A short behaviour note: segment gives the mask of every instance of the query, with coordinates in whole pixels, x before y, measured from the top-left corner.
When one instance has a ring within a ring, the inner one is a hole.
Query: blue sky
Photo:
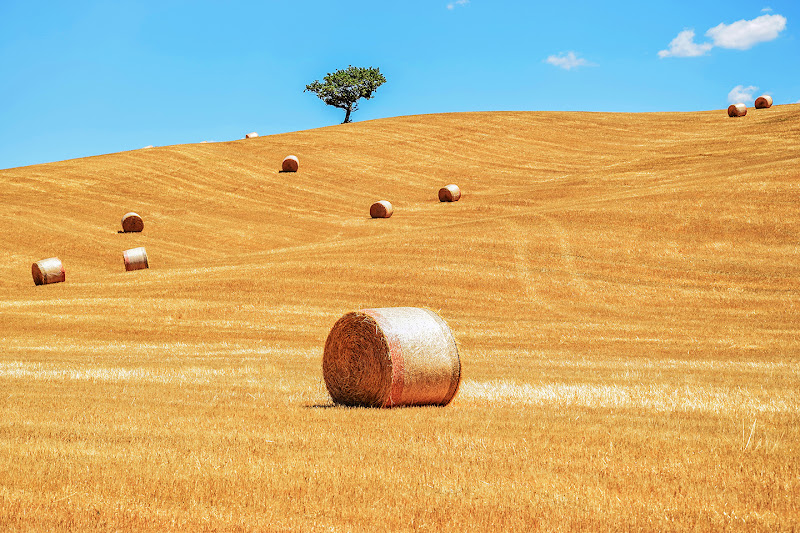
[[[388,80],[351,118],[358,121],[394,116],[446,112],[506,110],[565,110],[641,112],[723,109],[733,100],[771,94],[776,104],[800,102],[800,1],[774,1],[554,2],[486,0],[407,0],[403,2],[297,0],[291,1],[31,1],[0,0],[0,169],[160,145],[232,140],[254,130],[263,135],[314,128],[340,123],[344,114],[303,90],[306,84],[347,65],[379,67]]]

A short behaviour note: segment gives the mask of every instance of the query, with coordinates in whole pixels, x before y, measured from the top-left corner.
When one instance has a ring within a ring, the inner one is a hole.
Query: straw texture
[[[773,103],[773,98],[769,95],[762,95],[756,99],[754,105],[756,109],[762,109],[771,107]]]
[[[124,215],[122,219],[122,227],[124,232],[142,232],[144,227],[142,218],[138,214],[133,212],[129,212]]]
[[[252,132],[245,135],[245,139],[249,139],[253,138],[258,137],[258,136],[257,132]]]
[[[370,207],[370,216],[373,218],[388,218],[392,216],[393,212],[393,207],[390,202],[385,200],[380,201],[376,202]]]
[[[299,165],[299,161],[297,157],[293,155],[290,155],[283,159],[282,166],[282,170],[285,172],[297,172]]]
[[[126,271],[131,271],[150,268],[149,267],[146,251],[144,247],[140,247],[123,251],[123,257]]]
[[[381,407],[424,405],[447,405],[458,391],[461,377],[461,367],[455,340],[447,324],[435,313],[426,309],[407,307],[367,309],[346,314],[333,326],[326,341],[323,359],[323,374],[328,391],[335,403],[352,406]]]
[[[458,201],[461,197],[461,192],[459,187],[455,184],[451,184],[444,187],[439,190],[438,195],[440,202],[454,202]]]
[[[736,103],[738,104],[733,104],[728,107],[728,113],[729,117],[739,117],[747,115],[747,108],[745,104],[741,103]]]
[[[36,262],[32,264],[32,274],[35,285],[41,285],[61,282],[65,282],[65,272],[62,262],[57,258],[48,258]]]

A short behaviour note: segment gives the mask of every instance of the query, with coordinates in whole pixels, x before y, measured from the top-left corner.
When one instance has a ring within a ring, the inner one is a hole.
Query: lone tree
[[[386,81],[385,77],[381,74],[378,68],[371,68],[355,67],[351,65],[346,69],[342,69],[326,75],[321,83],[318,79],[307,85],[305,91],[313,92],[327,104],[345,110],[346,114],[343,123],[349,123],[351,112],[356,111],[358,107],[357,101],[362,98],[368,99],[372,98],[373,92]]]

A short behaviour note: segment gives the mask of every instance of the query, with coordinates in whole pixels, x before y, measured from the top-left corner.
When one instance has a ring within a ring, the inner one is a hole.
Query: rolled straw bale
[[[459,200],[461,196],[461,192],[459,187],[455,184],[451,184],[444,187],[439,190],[438,195],[440,202],[455,202]]]
[[[282,166],[282,171],[287,172],[297,172],[299,165],[299,161],[297,157],[293,155],[290,155],[283,159]]]
[[[762,109],[771,107],[773,103],[773,98],[769,95],[762,95],[756,99],[754,104],[756,109]]]
[[[385,200],[381,200],[372,204],[370,208],[370,216],[373,218],[390,218],[393,213],[393,207],[390,202]]]
[[[143,269],[148,269],[149,267],[146,251],[144,247],[139,247],[123,251],[123,257],[126,271],[133,271]]]
[[[65,282],[65,271],[63,265],[59,259],[55,257],[38,261],[32,264],[32,274],[35,285],[41,285],[61,282]]]
[[[256,132],[252,132],[245,135],[245,139],[248,139],[258,137],[258,135]]]
[[[325,344],[323,359],[323,374],[327,389],[335,403],[352,406],[383,407],[422,405],[447,405],[458,391],[461,377],[461,367],[455,340],[447,324],[435,313],[426,309],[410,307],[388,308],[367,309],[348,313],[339,319],[331,330]]]
[[[741,103],[736,103],[738,104],[733,104],[728,107],[728,113],[729,117],[738,117],[745,116],[747,112],[747,108],[745,104]]]
[[[139,232],[143,231],[143,220],[137,213],[133,212],[129,212],[124,215],[122,219],[122,226],[124,232]]]

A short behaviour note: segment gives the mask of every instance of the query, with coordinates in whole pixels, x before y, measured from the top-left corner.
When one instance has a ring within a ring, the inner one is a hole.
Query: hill
[[[800,319],[800,213],[800,104],[751,111],[735,120],[722,111],[646,114],[499,112],[400,117],[232,142],[161,147],[0,171],[0,384],[0,525],[53,530],[79,528],[305,530],[476,528],[783,528],[800,525]],[[396,410],[331,409],[321,374],[322,347],[333,322],[351,309],[414,305],[433,309],[448,322],[460,347],[463,387],[449,407]],[[30,263],[54,255],[66,265],[66,283],[34,287]],[[151,269],[124,273],[122,250],[145,245]],[[142,234],[119,234],[121,216],[130,210],[144,217]],[[457,183],[465,194],[459,203],[441,204],[435,194],[446,183]],[[396,214],[386,221],[368,218],[370,203],[390,199]],[[288,153],[299,156],[299,173],[280,173],[280,162]]]

